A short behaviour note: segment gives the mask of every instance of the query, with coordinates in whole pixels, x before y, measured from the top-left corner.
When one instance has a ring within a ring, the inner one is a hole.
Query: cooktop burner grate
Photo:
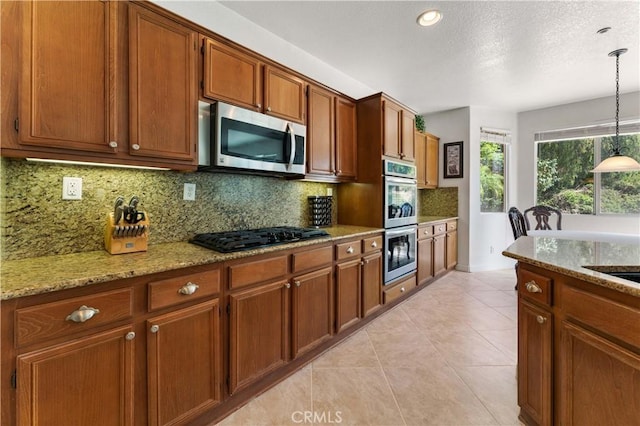
[[[249,230],[196,234],[189,242],[210,249],[226,253],[276,245],[329,236],[327,232],[323,230],[314,228],[307,228],[289,227],[279,227],[261,228]]]

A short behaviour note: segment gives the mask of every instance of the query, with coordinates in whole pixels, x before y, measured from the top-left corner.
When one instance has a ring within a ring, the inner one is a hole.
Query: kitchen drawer
[[[631,344],[635,347],[640,349],[640,312],[638,308],[618,303],[564,284],[561,289],[561,299],[562,309],[567,318],[572,318],[620,340]]]
[[[431,225],[423,225],[425,226],[420,226],[418,229],[418,240],[428,239],[429,238],[433,237],[434,233],[434,227]]]
[[[363,253],[369,253],[382,250],[382,235],[377,236],[363,239],[362,242],[362,249]]]
[[[398,298],[407,294],[416,287],[416,277],[412,276],[406,280],[396,285],[389,289],[383,290],[383,303],[386,304]]]
[[[354,241],[342,243],[340,244],[336,244],[336,258],[338,261],[358,256],[362,254],[361,244],[361,240],[354,240]]]
[[[446,222],[446,228],[447,232],[452,231],[457,229],[457,221]]]
[[[16,347],[20,347],[37,342],[89,330],[107,324],[132,317],[133,305],[133,293],[131,287],[118,290],[98,293],[25,308],[17,309],[15,315],[15,341]],[[80,322],[76,322],[70,317],[73,315]],[[92,315],[91,308],[96,310]]]
[[[235,289],[248,286],[254,284],[283,277],[288,273],[288,266],[287,255],[283,255],[262,260],[250,261],[229,266],[229,289]]]
[[[220,269],[209,271],[201,272],[148,283],[148,305],[149,311],[152,311],[202,298],[206,296],[210,296],[219,293],[221,288],[221,276]]]
[[[552,293],[553,289],[552,285],[553,281],[552,279],[530,271],[521,267],[518,267],[518,291],[522,297],[529,300],[536,301],[545,305],[550,306],[552,305]]]
[[[302,251],[292,254],[292,272],[297,273],[301,271],[318,268],[332,263],[333,259],[333,246],[327,246],[320,248]]]
[[[438,223],[433,226],[433,234],[435,235],[439,235],[445,233],[447,230],[447,224],[443,222],[444,223]]]

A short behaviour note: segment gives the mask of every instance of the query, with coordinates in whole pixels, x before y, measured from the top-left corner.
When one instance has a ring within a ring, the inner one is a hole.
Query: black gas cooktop
[[[191,243],[224,253],[233,252],[271,246],[316,238],[325,237],[329,235],[326,231],[315,228],[302,228],[285,226],[236,231],[198,234],[188,241]]]

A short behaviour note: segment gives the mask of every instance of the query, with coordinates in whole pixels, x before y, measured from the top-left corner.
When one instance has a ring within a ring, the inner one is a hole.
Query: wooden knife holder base
[[[108,214],[105,230],[105,249],[111,254],[120,254],[146,251],[148,246],[149,222],[146,212],[144,212],[145,219],[134,224],[127,223],[122,219],[117,226],[114,222],[114,217],[113,213]]]

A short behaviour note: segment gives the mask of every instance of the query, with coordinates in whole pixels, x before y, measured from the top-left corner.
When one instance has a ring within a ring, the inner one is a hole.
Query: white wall
[[[535,164],[532,160],[536,154],[534,134],[540,131],[562,129],[604,123],[615,122],[615,96],[600,98],[542,109],[518,113],[518,138],[521,147],[517,162],[519,184],[516,205],[522,208],[526,208],[535,204]],[[562,220],[562,229],[640,234],[640,217],[636,215],[622,217],[618,215],[614,216],[574,215],[565,214]],[[620,121],[640,118],[640,92],[634,92],[620,95]]]

